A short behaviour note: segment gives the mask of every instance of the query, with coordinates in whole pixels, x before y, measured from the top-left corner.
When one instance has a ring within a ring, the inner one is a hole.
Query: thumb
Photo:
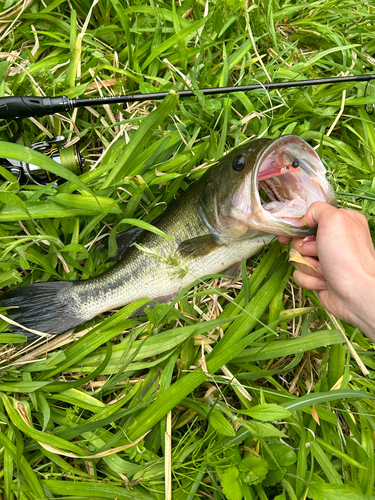
[[[309,208],[304,217],[300,220],[299,226],[304,226],[307,222],[310,226],[319,225],[320,220],[323,215],[325,216],[332,211],[332,215],[337,209],[336,208],[324,202],[319,201],[313,203]]]

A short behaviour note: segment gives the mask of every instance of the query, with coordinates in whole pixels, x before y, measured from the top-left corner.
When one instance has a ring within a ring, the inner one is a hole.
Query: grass
[[[181,293],[172,306],[162,305],[142,317],[128,318],[142,301],[87,322],[75,336],[69,332],[39,346],[24,343],[25,337],[9,333],[4,309],[0,321],[0,487],[3,500],[169,498],[178,500],[200,498],[239,500],[272,499],[374,499],[374,346],[353,326],[339,323],[370,374],[365,377],[342,336],[313,294],[294,287],[286,248],[276,243],[242,266],[242,279],[230,286],[218,275]],[[340,206],[354,208],[367,214],[372,232],[375,205],[374,162],[375,144],[374,117],[367,114],[363,105],[372,103],[371,90],[361,83],[220,96],[179,99],[172,93],[165,101],[80,109],[68,114],[25,120],[25,134],[17,146],[8,142],[17,129],[15,122],[0,123],[0,156],[32,162],[64,178],[59,186],[20,185],[8,172],[0,168],[0,284],[5,289],[38,281],[84,279],[100,274],[112,264],[106,262],[116,249],[115,233],[154,221],[175,197],[227,151],[250,137],[275,138],[288,133],[297,134],[315,146],[327,168]],[[117,0],[33,2],[1,1],[0,94],[93,97],[178,89],[247,84],[373,72],[375,11],[370,3],[347,0],[289,1],[131,2],[131,6]],[[78,176],[25,146],[61,133],[85,155],[88,171]],[[108,248],[97,250],[103,238],[108,239]]]

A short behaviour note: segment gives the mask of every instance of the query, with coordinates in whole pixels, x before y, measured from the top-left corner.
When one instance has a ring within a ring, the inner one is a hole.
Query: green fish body
[[[2,307],[18,306],[9,311],[9,316],[23,326],[46,333],[61,333],[82,323],[105,311],[123,306],[137,299],[146,298],[164,302],[170,300],[183,289],[198,278],[224,271],[242,260],[254,255],[273,239],[275,235],[306,236],[313,233],[315,229],[296,226],[311,204],[319,200],[335,204],[334,192],[325,177],[325,170],[318,156],[310,146],[297,136],[284,136],[276,140],[260,139],[234,149],[213,166],[197,181],[190,186],[158,220],[154,225],[174,239],[170,240],[151,232],[144,231],[126,251],[120,262],[101,275],[83,281],[37,283],[8,291],[1,298]],[[299,167],[277,177],[270,177],[275,166],[292,164]],[[259,187],[265,193],[262,198],[259,194]]]

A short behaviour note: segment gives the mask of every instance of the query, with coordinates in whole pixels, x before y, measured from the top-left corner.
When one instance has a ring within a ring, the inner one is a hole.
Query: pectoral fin
[[[209,254],[222,246],[212,234],[202,236],[183,241],[179,245],[178,250],[181,256],[190,259],[202,257]]]

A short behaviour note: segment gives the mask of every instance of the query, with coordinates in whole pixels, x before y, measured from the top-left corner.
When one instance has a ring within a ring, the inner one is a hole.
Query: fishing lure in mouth
[[[273,166],[265,172],[261,173],[258,178],[259,181],[261,181],[275,177],[283,175],[289,172],[300,172],[302,171],[298,168],[299,166],[299,162],[298,160],[294,160],[293,162],[288,164],[277,166]]]

